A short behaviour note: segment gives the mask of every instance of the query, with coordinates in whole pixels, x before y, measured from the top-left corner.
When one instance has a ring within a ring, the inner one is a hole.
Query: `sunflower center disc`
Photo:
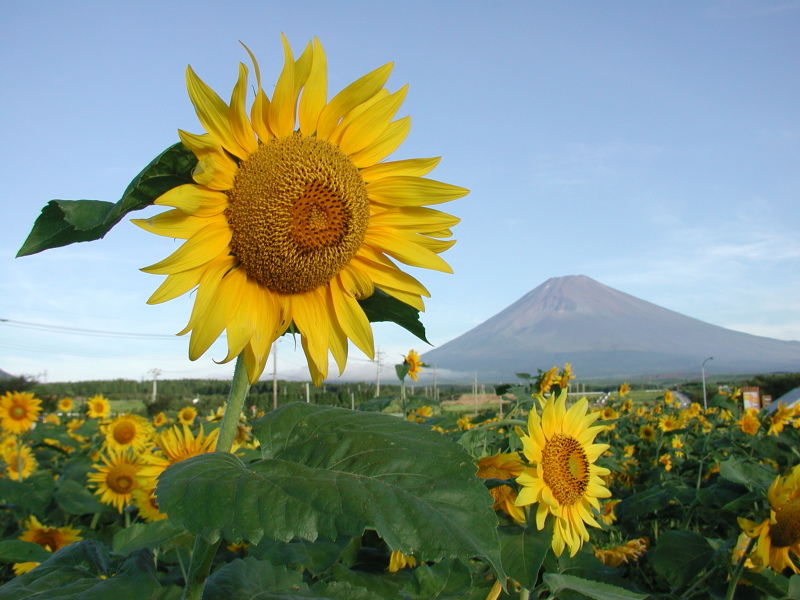
[[[9,412],[12,419],[19,420],[23,419],[26,415],[26,410],[22,407],[18,406],[14,406]]]
[[[229,205],[226,214],[232,230],[231,249],[248,276],[277,293],[292,294],[307,292],[327,283],[351,260],[361,246],[369,223],[369,202],[364,181],[352,161],[335,146],[324,140],[296,134],[260,145],[257,151],[241,163],[232,189],[228,191]]]
[[[114,431],[113,436],[116,442],[122,444],[130,443],[134,438],[136,433],[135,428],[132,423],[125,422],[118,424]]]
[[[582,498],[588,485],[589,477],[589,462],[584,450],[578,441],[570,436],[560,434],[556,434],[546,443],[542,453],[541,467],[543,480],[548,485],[559,504],[569,506],[574,504]]]
[[[795,499],[788,502],[776,512],[776,523],[770,527],[770,534],[772,545],[776,547],[788,547],[800,542],[800,499]]]
[[[111,488],[120,493],[126,493],[130,491],[133,486],[133,482],[132,478],[126,475],[120,475],[114,480],[115,485]]]

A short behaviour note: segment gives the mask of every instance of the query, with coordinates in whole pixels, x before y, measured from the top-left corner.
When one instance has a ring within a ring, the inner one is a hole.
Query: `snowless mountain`
[[[714,357],[706,365],[706,373],[758,373],[782,371],[800,372],[800,342],[778,340],[725,329],[655,305],[604,285],[588,277],[580,275],[551,278],[493,317],[457,338],[424,354],[422,360],[457,377],[459,373],[492,381],[514,381],[516,372],[534,373],[570,362],[579,378],[601,378],[671,376],[699,376],[703,359]]]

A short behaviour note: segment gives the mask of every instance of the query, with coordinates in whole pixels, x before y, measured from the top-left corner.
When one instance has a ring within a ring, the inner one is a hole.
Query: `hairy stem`
[[[250,387],[242,353],[237,359],[227,404],[221,425],[215,450],[217,452],[230,452],[236,435],[241,412]],[[201,536],[196,536],[184,592],[180,600],[201,600],[205,581],[209,574],[214,557],[221,540],[211,544],[205,541]]]

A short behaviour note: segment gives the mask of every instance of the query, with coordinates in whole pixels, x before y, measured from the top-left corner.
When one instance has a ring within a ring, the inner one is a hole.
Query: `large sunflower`
[[[223,363],[242,353],[250,382],[255,382],[263,371],[272,342],[293,324],[300,337],[314,383],[319,384],[327,375],[329,350],[342,372],[346,363],[349,339],[369,357],[374,355],[372,328],[358,301],[373,294],[376,288],[422,311],[427,290],[390,259],[416,267],[452,272],[438,255],[453,245],[450,228],[460,220],[424,206],[464,197],[466,189],[423,178],[438,164],[438,158],[381,162],[399,147],[410,130],[409,116],[393,120],[405,97],[406,86],[391,94],[384,86],[393,67],[390,63],[365,75],[327,101],[327,63],[322,46],[315,38],[296,61],[287,40],[283,38],[285,62],[270,100],[263,89],[258,65],[252,54],[257,87],[249,115],[245,107],[249,72],[243,63],[228,105],[188,67],[186,76],[188,92],[206,134],[196,135],[179,131],[180,138],[199,160],[193,174],[194,183],[178,186],[159,197],[154,203],[174,209],[135,223],[151,233],[188,240],[169,257],[142,270],[168,276],[147,302],[161,303],[198,288],[189,322],[180,335],[190,332],[189,357],[197,360],[226,329],[228,350]]]
[[[109,449],[108,456],[99,455],[103,464],[92,464],[94,471],[89,473],[87,479],[90,486],[96,487],[95,494],[100,495],[100,502],[114,506],[120,513],[131,501],[132,491],[138,487],[137,478],[140,466],[130,451],[119,452]]]
[[[757,538],[757,544],[750,557],[757,571],[770,566],[777,573],[789,568],[796,574],[800,574],[800,569],[791,554],[800,559],[800,467],[795,467],[790,475],[785,477],[778,476],[771,485],[767,493],[767,498],[770,504],[770,517],[758,523],[739,517],[738,521],[744,532],[749,538]]]
[[[587,414],[588,402],[584,397],[567,410],[566,406],[567,390],[563,390],[555,397],[542,401],[542,415],[532,408],[528,421],[528,434],[522,436],[523,454],[531,465],[516,480],[523,486],[514,504],[521,506],[538,503],[536,517],[537,529],[543,529],[548,514],[555,517],[552,549],[559,556],[567,545],[573,557],[589,537],[585,524],[599,528],[591,509],[600,509],[599,498],[611,497],[610,491],[604,486],[601,476],[609,474],[609,470],[594,464],[598,457],[610,447],[606,444],[594,444],[594,438],[607,427],[591,425],[600,416],[599,412]]]
[[[36,421],[41,410],[41,400],[35,398],[34,394],[25,392],[6,392],[0,399],[0,428],[7,432],[17,434],[22,433],[29,430]]]

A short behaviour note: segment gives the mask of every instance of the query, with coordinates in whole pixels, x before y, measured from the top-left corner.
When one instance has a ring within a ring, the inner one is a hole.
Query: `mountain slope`
[[[703,322],[634,297],[604,285],[586,276],[566,276],[548,280],[493,317],[459,337],[423,355],[423,362],[451,371],[477,373],[483,378],[512,380],[516,371],[533,372],[570,361],[580,377],[640,376],[693,374],[699,372],[701,362],[712,355],[715,359],[706,366],[711,373],[738,373],[800,370],[800,342],[789,342],[737,332]]]

